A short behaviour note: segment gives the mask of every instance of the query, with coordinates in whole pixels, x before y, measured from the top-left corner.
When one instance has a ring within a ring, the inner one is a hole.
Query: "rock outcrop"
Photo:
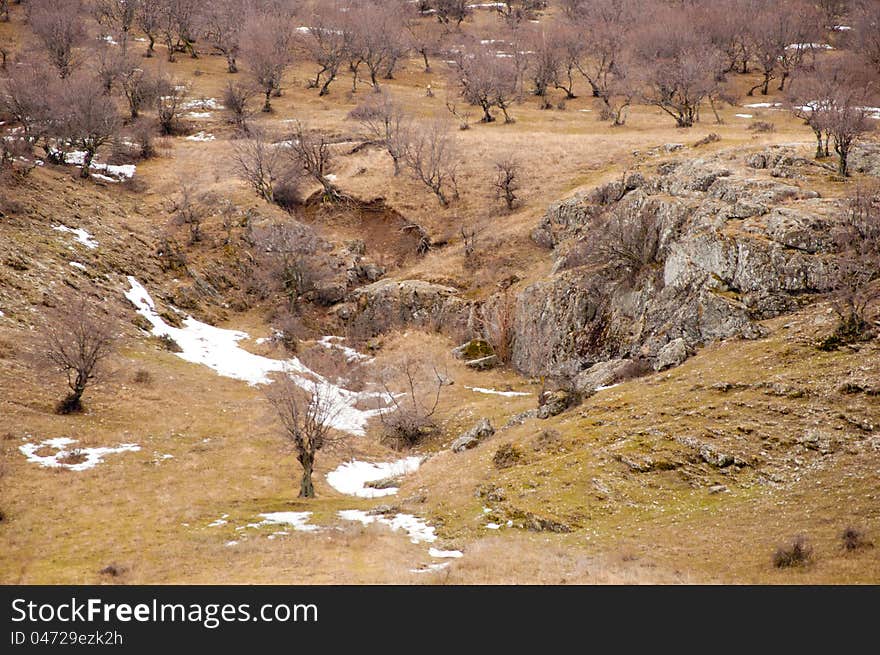
[[[461,435],[452,442],[451,447],[452,451],[457,453],[469,449],[476,447],[481,441],[493,435],[495,430],[488,419],[483,418],[473,427]]]

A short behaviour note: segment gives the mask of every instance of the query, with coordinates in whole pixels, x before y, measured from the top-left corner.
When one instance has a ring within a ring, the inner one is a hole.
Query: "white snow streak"
[[[397,493],[398,487],[379,489],[364,486],[366,483],[404,475],[416,471],[422,460],[418,457],[408,457],[397,461],[388,463],[372,463],[361,461],[352,461],[341,465],[326,475],[326,479],[333,488],[342,493],[365,498],[374,498],[392,495]]]
[[[39,464],[45,467],[61,467],[76,471],[80,471],[92,468],[103,461],[104,455],[126,452],[135,452],[140,450],[140,446],[133,444],[122,444],[116,448],[100,447],[70,449],[66,448],[78,441],[65,437],[44,440],[40,443],[25,443],[19,447],[20,452],[26,456],[28,461]],[[71,455],[76,455],[86,458],[80,462],[71,464],[60,461]],[[35,454],[40,450],[48,447],[56,450],[54,454],[46,456],[42,456]]]
[[[62,224],[52,226],[52,229],[56,231],[69,233],[73,234],[78,242],[90,249],[96,249],[99,245],[97,241],[94,240],[93,235],[81,228],[71,228]]]

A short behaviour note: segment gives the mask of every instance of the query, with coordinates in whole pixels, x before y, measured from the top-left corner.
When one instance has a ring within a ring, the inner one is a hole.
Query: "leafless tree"
[[[148,57],[153,57],[156,40],[159,36],[162,22],[164,4],[165,0],[138,0],[138,5],[135,19],[138,26],[145,35],[148,41],[148,46],[144,56]]]
[[[99,24],[110,32],[110,36],[117,42],[122,50],[126,51],[131,32],[137,21],[138,12],[140,8],[141,0],[95,0],[92,9],[94,17]]]
[[[292,62],[291,48],[293,40],[293,34],[289,24],[267,15],[257,15],[249,19],[243,30],[241,39],[242,45],[242,56],[247,63],[249,71],[257,85],[265,96],[263,112],[271,112],[270,96],[280,89],[284,73]]]
[[[204,193],[198,193],[192,185],[185,183],[181,183],[180,190],[168,203],[168,211],[172,217],[172,224],[187,227],[189,231],[189,246],[202,241],[201,227],[203,222],[209,215],[208,207],[213,199]]]
[[[433,417],[437,409],[446,377],[435,364],[423,361],[415,357],[407,356],[384,372],[383,385],[390,405],[380,413],[380,418],[388,438],[399,448],[410,447],[417,444],[424,436],[434,430],[436,426]],[[399,393],[392,392],[392,388],[399,389]]]
[[[340,437],[334,437],[334,422],[344,407],[343,402],[327,383],[315,382],[305,385],[306,389],[301,388],[290,377],[285,377],[272,385],[267,393],[270,401],[284,429],[285,437],[294,447],[297,459],[302,469],[299,498],[312,498],[316,496],[312,478],[317,453],[335,442],[339,442]]]
[[[122,75],[125,69],[133,65],[133,63],[122,49],[106,42],[101,42],[94,48],[93,63],[95,72],[104,89],[105,93],[110,94]]]
[[[392,77],[394,68],[397,62],[405,52],[406,45],[403,39],[403,17],[395,6],[380,2],[371,2],[367,1],[350,10],[350,24],[354,26],[354,42],[352,46],[357,55],[357,59],[367,67],[373,89],[379,90],[379,76]]]
[[[501,109],[505,117],[505,122],[512,122],[507,110],[516,97],[518,72],[512,58],[500,57],[491,49],[485,46],[481,46],[456,52],[452,65],[452,80],[464,100],[470,104],[480,107],[483,112],[482,122],[493,122],[495,118],[490,111],[495,107]]]
[[[444,25],[449,25],[453,24],[458,26],[471,14],[471,9],[467,0],[432,0],[431,7],[434,11],[438,21]]]
[[[178,129],[180,119],[185,111],[184,104],[188,94],[188,89],[186,85],[181,84],[176,81],[161,75],[156,81],[157,86],[155,103],[157,119],[162,134],[169,135],[174,134]]]
[[[330,165],[333,159],[332,144],[328,137],[322,132],[309,130],[300,122],[296,122],[288,147],[284,151],[295,174],[299,172],[321,185],[325,199],[335,201],[343,199],[342,194],[328,176]]]
[[[495,10],[508,24],[515,25],[525,20],[535,20],[539,14],[540,10],[545,9],[548,3],[546,0],[503,0],[505,1],[495,3]]]
[[[850,339],[857,338],[863,334],[868,324],[870,304],[880,298],[880,287],[876,282],[880,274],[880,185],[874,183],[867,186],[859,186],[848,200],[848,210],[833,233],[838,252],[836,259],[837,267],[832,305],[839,319],[838,336]]]
[[[66,377],[70,392],[57,406],[58,413],[66,414],[82,411],[82,397],[87,388],[100,380],[105,370],[105,362],[112,353],[115,340],[114,325],[105,314],[95,308],[93,299],[85,295],[65,297],[57,310],[53,311],[49,325],[45,328],[45,351],[49,361]]]
[[[307,56],[316,63],[319,67],[314,79],[309,82],[310,88],[318,88],[320,97],[327,95],[331,84],[337,78],[340,68],[347,60],[352,39],[350,19],[343,10],[345,7],[334,4],[329,6],[321,4],[311,18],[302,40]]]
[[[404,109],[389,93],[384,91],[372,95],[350,112],[349,117],[359,121],[365,130],[370,140],[381,145],[388,153],[392,160],[394,175],[399,175],[400,167],[411,132],[411,121]]]
[[[421,18],[417,13],[406,13],[404,25],[410,49],[422,58],[424,65],[424,70],[427,74],[432,72],[430,58],[435,56],[442,48],[444,40],[444,32]]]
[[[30,0],[27,5],[29,22],[32,30],[44,48],[50,60],[62,78],[69,76],[75,67],[75,49],[83,40],[85,35],[82,4],[81,0]]]
[[[629,75],[635,78],[640,88],[641,99],[646,103],[657,107],[674,118],[678,127],[691,127],[698,118],[701,102],[719,91],[721,80],[720,74],[724,66],[721,56],[713,47],[707,35],[692,30],[686,12],[665,7],[657,7],[643,26],[631,37],[634,43],[634,56]]]
[[[162,0],[159,16],[159,32],[167,50],[167,57],[169,62],[174,62],[176,53],[188,52],[192,58],[198,58],[198,53],[195,46],[200,29],[201,11],[201,0]]]
[[[261,134],[257,133],[236,143],[234,147],[232,156],[234,168],[237,176],[246,182],[261,197],[269,202],[275,202],[275,184],[282,175],[285,163],[279,147],[266,141]]]
[[[287,297],[288,311],[294,312],[298,311],[298,299],[312,290],[319,281],[325,277],[327,266],[321,241],[312,227],[291,219],[281,222],[277,222],[259,226],[253,230],[253,240],[256,250],[259,272],[267,275],[267,282],[260,284],[263,292],[267,287],[276,288]]]
[[[10,20],[9,11],[9,4],[8,0],[0,0],[0,22],[7,22]]]
[[[854,49],[871,64],[876,71],[880,74],[880,4],[872,0],[860,0],[854,12],[853,20],[854,36]]]
[[[413,129],[405,147],[403,160],[415,179],[421,182],[433,192],[442,206],[448,206],[450,192],[457,194],[456,176],[458,163],[454,133],[450,130],[447,122],[440,119],[435,119]]]
[[[212,0],[204,5],[201,14],[202,31],[207,41],[217,53],[225,57],[228,73],[238,73],[237,60],[240,48],[241,29],[245,21],[248,6],[240,0]]]
[[[513,210],[516,204],[518,199],[516,194],[520,187],[520,175],[521,167],[518,159],[511,154],[495,161],[494,166],[494,177],[492,183],[497,197],[503,199],[508,210]]]
[[[128,104],[130,119],[137,119],[141,111],[155,103],[160,92],[160,83],[158,78],[135,64],[133,60],[128,59],[120,72],[120,86]]]
[[[718,0],[700,8],[695,17],[698,24],[697,29],[705,31],[714,47],[720,52],[725,62],[724,73],[734,72],[748,73],[753,48],[752,30],[753,20],[744,20],[744,16],[751,16],[754,0]]]
[[[115,102],[103,92],[100,82],[82,71],[66,79],[60,85],[52,109],[52,135],[61,142],[84,153],[80,173],[82,178],[88,178],[91,164],[99,148],[113,140],[120,128],[120,118]]]
[[[509,363],[512,357],[515,334],[516,296],[511,287],[507,287],[490,297],[483,308],[483,332],[487,340],[491,344],[498,361],[504,364]]]
[[[250,84],[229,81],[224,89],[223,96],[223,104],[229,113],[229,122],[235,126],[239,131],[246,134],[249,130],[247,122],[253,113],[251,103],[256,93],[255,89]]]
[[[22,128],[22,137],[34,146],[38,145],[42,138],[47,135],[52,113],[46,98],[53,97],[58,78],[53,79],[54,73],[48,67],[37,62],[20,62],[20,64],[10,67],[8,75],[0,80],[0,111],[10,115],[15,122]]]

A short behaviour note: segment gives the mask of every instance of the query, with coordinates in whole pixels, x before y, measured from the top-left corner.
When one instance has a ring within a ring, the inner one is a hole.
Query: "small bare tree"
[[[135,64],[133,60],[127,59],[120,72],[119,85],[128,104],[130,119],[137,119],[141,111],[156,102],[160,91],[160,84],[158,79],[152,74]]]
[[[452,61],[452,83],[457,86],[463,100],[483,110],[482,122],[493,122],[495,118],[491,110],[496,107],[502,110],[506,122],[512,122],[507,110],[516,98],[519,73],[513,58],[498,57],[494,51],[486,46],[459,51]]]
[[[265,96],[263,111],[268,112],[272,111],[270,99],[273,93],[280,90],[284,74],[292,62],[291,46],[293,41],[293,34],[289,24],[267,15],[257,15],[249,19],[243,30],[241,41],[242,56],[255,83]]]
[[[207,205],[211,199],[205,194],[198,194],[191,185],[182,182],[179,193],[168,202],[168,211],[172,216],[172,221],[175,225],[184,226],[189,229],[189,246],[202,240],[201,225],[209,213]]]
[[[870,304],[880,298],[880,286],[876,283],[880,273],[880,184],[858,187],[848,201],[848,209],[840,225],[835,229],[833,234],[838,252],[832,306],[839,319],[837,335],[848,340],[859,338],[868,326]]]
[[[342,200],[343,195],[328,176],[328,170],[333,157],[330,140],[324,133],[307,130],[302,123],[297,122],[288,146],[285,150],[289,161],[295,172],[300,171],[321,185],[325,199],[332,201]]]
[[[96,21],[104,28],[109,31],[110,36],[116,40],[122,51],[126,51],[131,32],[135,25],[141,0],[95,0],[92,11]]]
[[[30,0],[27,5],[29,25],[47,53],[50,60],[57,70],[61,78],[66,78],[71,74],[75,66],[74,56],[76,47],[83,41],[85,34],[83,19],[82,0]]]
[[[510,362],[512,357],[515,334],[516,295],[508,285],[500,292],[491,297],[483,309],[483,331],[499,362],[506,364]]]
[[[344,7],[333,5],[328,7],[319,4],[301,40],[308,57],[317,63],[319,68],[314,79],[309,81],[309,88],[319,88],[319,96],[327,95],[333,81],[337,78],[340,68],[349,55],[349,45],[351,37],[348,18],[345,12],[341,11]]]
[[[203,6],[201,14],[201,21],[203,33],[207,41],[217,53],[225,57],[228,73],[238,73],[237,60],[240,48],[241,29],[244,22],[243,12],[247,11],[240,0],[212,0]]]
[[[171,135],[177,132],[179,125],[180,119],[185,111],[184,103],[188,94],[188,87],[167,77],[161,77],[156,80],[157,87],[155,97],[156,118],[163,135]]]
[[[138,26],[145,35],[148,42],[148,46],[144,56],[147,57],[153,57],[155,50],[155,42],[158,37],[162,20],[162,13],[165,0],[138,0],[135,20]]]
[[[245,134],[249,133],[248,120],[253,114],[250,104],[256,93],[251,85],[231,81],[226,84],[223,94],[223,104],[229,113],[229,122],[239,131]]]
[[[383,386],[390,404],[379,415],[387,436],[396,447],[401,448],[414,446],[424,437],[432,432],[436,427],[433,417],[436,412],[446,378],[438,369],[436,364],[427,363],[407,355],[396,365],[391,367],[384,373]],[[391,386],[402,389],[400,393],[392,393]]]
[[[266,282],[261,283],[261,292],[274,288],[283,293],[287,299],[288,311],[295,313],[298,309],[298,298],[313,289],[316,283],[322,279],[329,266],[325,257],[322,257],[322,241],[311,227],[292,219],[258,227],[253,230],[253,240],[256,250],[259,273],[266,276]]]
[[[257,133],[236,143],[233,149],[232,159],[236,175],[245,182],[262,198],[269,202],[275,202],[275,183],[282,175],[284,161],[279,147],[266,141],[261,134]]]
[[[115,102],[103,92],[100,82],[84,73],[80,73],[64,80],[60,85],[59,92],[52,105],[52,135],[65,144],[84,152],[81,167],[81,178],[88,178],[90,166],[99,148],[108,143],[116,136],[120,126],[120,119]]]
[[[364,128],[370,140],[374,143],[380,144],[388,153],[392,160],[394,176],[398,175],[400,171],[400,166],[410,134],[411,122],[404,109],[389,93],[383,91],[372,95],[350,112],[349,117],[359,121]]]
[[[343,402],[326,383],[313,382],[304,390],[288,377],[272,384],[267,393],[270,401],[284,429],[284,436],[294,447],[297,459],[302,469],[299,493],[299,498],[315,498],[315,491],[312,479],[317,453],[328,446],[341,441],[341,437],[334,437],[334,422],[343,408]]]
[[[512,155],[497,160],[494,164],[494,169],[495,175],[492,183],[497,197],[503,199],[508,210],[513,210],[518,199],[516,193],[520,187],[520,173],[521,167],[519,161]]]
[[[87,388],[100,380],[104,371],[104,364],[112,352],[115,339],[113,324],[104,313],[96,311],[92,299],[84,295],[64,298],[59,308],[53,314],[45,332],[45,351],[49,361],[66,377],[70,392],[57,406],[58,413],[67,414],[82,411],[82,397]]]
[[[457,195],[456,175],[458,164],[454,134],[445,120],[435,119],[412,130],[404,151],[404,161],[415,179],[427,186],[437,198],[441,206],[448,206],[450,193]]]

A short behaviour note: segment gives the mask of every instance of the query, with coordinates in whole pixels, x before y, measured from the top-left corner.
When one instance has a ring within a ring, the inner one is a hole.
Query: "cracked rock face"
[[[656,177],[633,176],[552,205],[532,236],[538,243],[552,246],[558,259],[554,275],[521,291],[517,305],[513,364],[524,373],[574,375],[600,361],[646,355],[666,367],[669,343],[676,343],[674,361],[697,345],[723,338],[761,334],[754,322],[796,309],[808,294],[830,291],[834,266],[830,233],[840,207],[837,201],[820,199],[815,191],[791,180],[779,181],[765,171],[738,173],[717,155],[706,158],[660,164]],[[590,283],[596,272],[568,256],[578,242],[589,240],[599,215],[610,213],[624,224],[648,213],[658,221],[660,271],[633,284],[613,284],[605,298],[598,298]],[[747,156],[752,169],[797,162],[797,158],[786,151]]]

